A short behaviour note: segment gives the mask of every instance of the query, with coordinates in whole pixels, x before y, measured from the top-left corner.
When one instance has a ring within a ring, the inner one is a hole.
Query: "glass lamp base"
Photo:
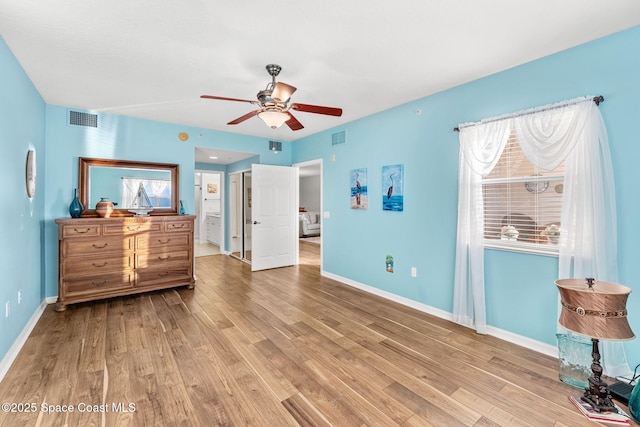
[[[640,422],[640,387],[637,382],[631,393],[629,400],[628,407],[632,417],[635,421]]]

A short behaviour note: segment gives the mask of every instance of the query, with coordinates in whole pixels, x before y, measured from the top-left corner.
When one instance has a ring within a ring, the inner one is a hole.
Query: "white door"
[[[255,164],[252,167],[252,192],[250,201],[252,210],[252,250],[251,259],[252,271],[294,265],[296,260],[296,227],[297,213],[296,205],[297,183],[297,168]]]

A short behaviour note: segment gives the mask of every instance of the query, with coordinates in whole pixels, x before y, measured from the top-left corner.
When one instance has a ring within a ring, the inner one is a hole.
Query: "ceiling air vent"
[[[332,144],[333,146],[341,144],[344,144],[346,141],[346,133],[345,131],[341,131],[332,134]]]
[[[70,125],[84,126],[89,127],[93,127],[98,128],[98,116],[95,114],[91,114],[83,112],[74,111],[70,111],[69,122]]]

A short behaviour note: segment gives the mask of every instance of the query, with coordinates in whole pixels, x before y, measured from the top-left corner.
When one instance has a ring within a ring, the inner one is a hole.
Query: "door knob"
[[[253,222],[254,225],[261,224],[260,222],[256,221]]]

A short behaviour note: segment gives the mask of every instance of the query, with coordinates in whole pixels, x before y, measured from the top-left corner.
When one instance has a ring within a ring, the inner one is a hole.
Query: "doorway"
[[[298,176],[299,183],[298,190],[299,229],[298,262],[301,264],[310,264],[322,266],[322,250],[321,250],[324,231],[323,223],[325,219],[325,215],[323,210],[322,171],[322,158],[292,165],[297,167],[299,172]],[[309,226],[304,224],[312,224]]]
[[[194,230],[194,248],[196,257],[220,254],[223,249],[224,223],[224,197],[223,193],[224,185],[224,176],[221,172],[209,171],[196,171],[195,176],[195,187],[194,196],[196,220]]]
[[[252,211],[252,194],[251,171],[247,170],[230,174],[229,177],[230,182],[229,189],[229,205],[230,243],[230,255],[247,263],[251,263]]]

